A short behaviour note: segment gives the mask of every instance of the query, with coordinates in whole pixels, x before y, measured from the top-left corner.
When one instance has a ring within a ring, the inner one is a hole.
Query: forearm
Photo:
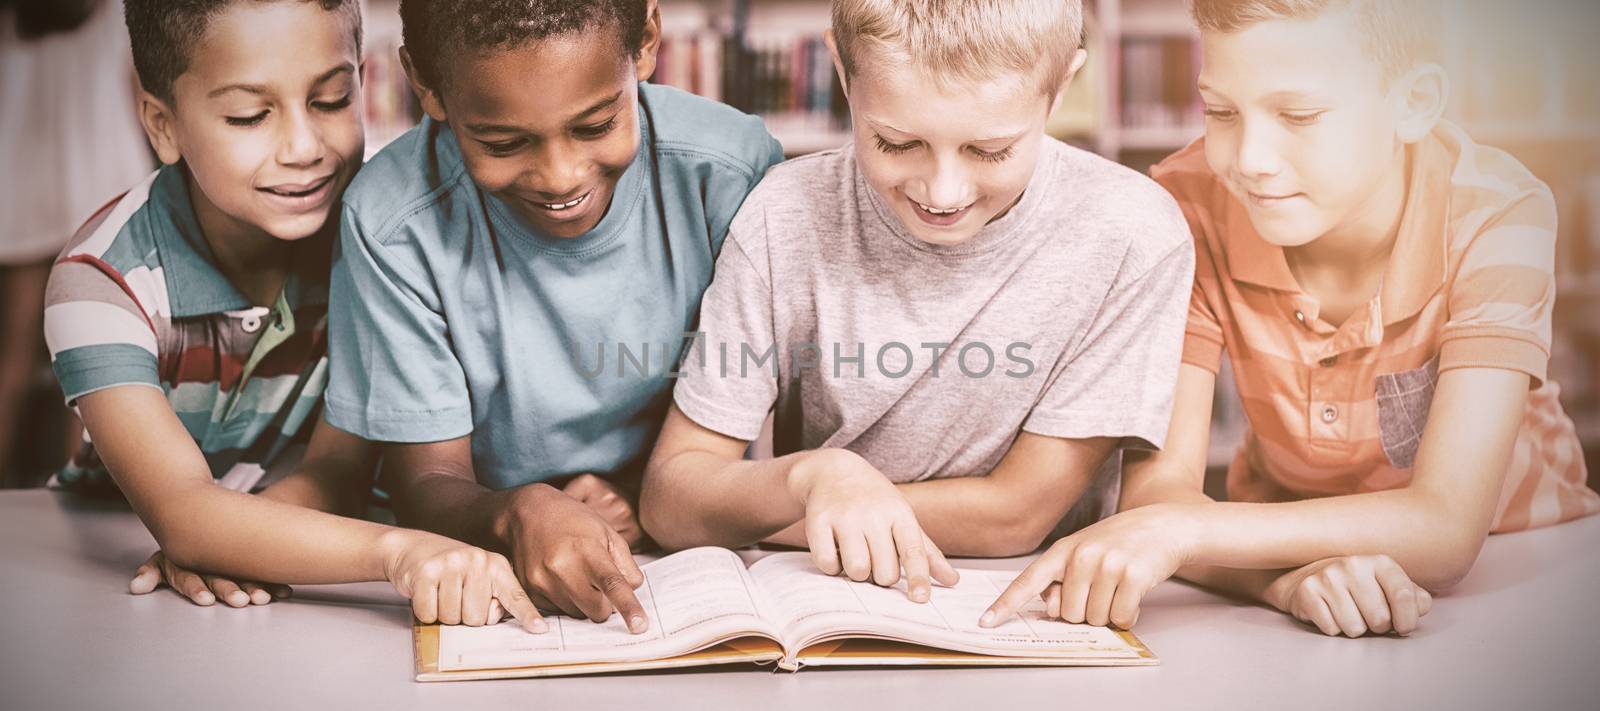
[[[293,584],[325,584],[384,580],[386,556],[405,532],[371,522],[337,516],[278,501],[203,484],[185,487],[162,500],[156,510],[141,512],[163,551],[176,565],[237,578]]]
[[[1220,593],[1237,598],[1254,602],[1266,602],[1266,592],[1273,582],[1288,571],[1282,570],[1252,570],[1193,565],[1179,569],[1175,576]]]
[[[1431,589],[1451,586],[1472,566],[1485,535],[1460,522],[1447,503],[1413,489],[1394,490],[1292,502],[1261,504],[1227,502],[1177,505],[1194,526],[1194,545],[1190,564],[1253,569],[1295,568],[1325,558],[1350,555],[1384,554],[1394,559],[1418,584]]]
[[[750,461],[734,459],[699,450],[686,450],[652,464],[641,493],[640,520],[647,533],[666,549],[680,549],[703,545],[741,547],[760,541],[805,518],[804,504],[794,496],[789,485],[792,471],[810,452],[796,453],[775,459]]]
[[[364,491],[332,483],[325,477],[321,477],[305,470],[298,470],[260,492],[260,497],[283,503],[344,516],[357,516],[361,514],[364,502]]]
[[[512,545],[508,518],[513,506],[513,499],[522,487],[497,491],[485,487],[473,480],[446,473],[423,473],[395,477],[399,484],[393,493],[397,519],[403,525],[429,531],[494,550],[505,550]],[[549,488],[546,484],[530,484],[525,486]]]
[[[1006,485],[990,476],[940,479],[903,484],[898,487],[910,504],[925,532],[949,556],[999,557],[1024,555],[1039,547],[1085,488],[1085,481],[1074,479],[1069,488],[1064,482],[1062,490],[1049,492],[1047,498]]]

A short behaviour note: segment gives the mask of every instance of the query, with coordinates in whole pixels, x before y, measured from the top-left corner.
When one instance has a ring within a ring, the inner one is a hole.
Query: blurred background
[[[39,314],[47,264],[82,220],[153,166],[132,114],[134,82],[117,0],[0,0],[0,154],[12,159],[0,182],[0,418],[0,486],[39,486],[63,460],[78,431],[61,401],[41,341]],[[1600,69],[1600,46],[1591,37],[1600,23],[1600,4],[1589,0],[1451,0],[1437,29],[1453,84],[1448,118],[1464,127],[1477,141],[1510,151],[1553,189],[1559,205],[1558,282],[1551,374],[1584,441],[1587,462],[1600,450],[1600,84],[1586,70]],[[762,116],[791,156],[831,148],[847,142],[847,111],[821,37],[828,24],[828,0],[660,0],[665,34],[655,80],[707,96]],[[1200,58],[1185,0],[1087,0],[1089,61],[1048,128],[1053,135],[1142,171],[1201,134],[1201,109],[1194,86]],[[397,0],[367,0],[364,90],[369,155],[413,125],[420,116],[395,54],[401,40]],[[1214,419],[1210,464],[1220,473],[1243,436],[1244,422],[1224,367]],[[1591,465],[1590,485],[1600,484],[1600,471]]]

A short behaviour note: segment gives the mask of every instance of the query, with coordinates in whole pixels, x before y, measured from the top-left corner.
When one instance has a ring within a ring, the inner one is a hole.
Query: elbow
[[[664,486],[663,475],[657,472],[647,470],[641,489],[639,503],[639,523],[644,532],[664,550],[680,550],[702,544],[683,528],[681,511],[676,515],[669,513],[668,492],[663,491]]]
[[[1446,593],[1455,587],[1468,575],[1476,560],[1482,542],[1480,538],[1475,544],[1466,544],[1455,546],[1455,550],[1446,551],[1437,556],[1431,556],[1424,567],[1412,576],[1413,582],[1432,593]]]

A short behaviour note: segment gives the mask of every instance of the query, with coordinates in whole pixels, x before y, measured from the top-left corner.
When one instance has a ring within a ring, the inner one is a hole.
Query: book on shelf
[[[780,139],[815,136],[822,144],[835,140],[842,144],[848,120],[848,108],[825,43],[820,35],[782,33],[750,34],[725,32],[710,28],[664,34],[652,82],[672,86],[726,103],[745,112],[778,119],[772,123]],[[808,144],[807,149],[833,146]],[[797,152],[787,139],[785,147]]]
[[[1194,81],[1198,73],[1197,46],[1192,37],[1165,34],[1165,36],[1125,37],[1120,48],[1120,108],[1122,128],[1129,130],[1142,130],[1154,135],[1187,136],[1191,133],[1197,137],[1201,131],[1201,101]],[[1171,148],[1180,147],[1184,141],[1178,139]]]
[[[776,553],[747,566],[737,553],[706,546],[672,554],[642,566],[646,582],[635,592],[651,619],[648,632],[631,635],[616,614],[603,623],[550,616],[548,633],[529,634],[513,621],[483,627],[415,625],[414,642],[417,681],[438,681],[574,675],[732,664],[762,665],[792,671],[811,666],[1138,666],[1158,664],[1156,657],[1130,632],[1047,619],[1039,599],[992,630],[978,627],[977,621],[1017,572],[963,569],[959,583],[951,587],[934,586],[929,602],[915,604],[905,597],[903,581],[893,589],[819,573],[806,553]]]

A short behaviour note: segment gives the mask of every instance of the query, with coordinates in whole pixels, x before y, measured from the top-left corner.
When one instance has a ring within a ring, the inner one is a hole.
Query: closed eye
[[[884,153],[893,155],[905,153],[917,147],[918,142],[914,141],[905,143],[894,143],[887,140],[880,135],[875,133],[874,138],[877,148]]]
[[[229,125],[243,127],[252,127],[261,124],[267,116],[269,112],[268,110],[263,110],[258,113],[250,116],[239,117],[233,116],[228,116],[224,119]]]

